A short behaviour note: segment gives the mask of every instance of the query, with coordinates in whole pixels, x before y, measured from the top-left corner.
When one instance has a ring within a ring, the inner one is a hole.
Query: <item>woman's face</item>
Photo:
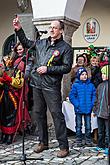
[[[18,45],[17,50],[18,55],[21,56],[23,54],[24,50],[23,46],[22,45]]]
[[[83,66],[84,64],[84,58],[83,57],[79,57],[77,62],[78,66]]]

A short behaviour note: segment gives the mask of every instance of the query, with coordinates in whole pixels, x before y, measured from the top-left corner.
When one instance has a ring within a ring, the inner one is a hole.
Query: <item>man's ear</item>
[[[64,30],[62,29],[60,29],[60,33],[63,34]]]

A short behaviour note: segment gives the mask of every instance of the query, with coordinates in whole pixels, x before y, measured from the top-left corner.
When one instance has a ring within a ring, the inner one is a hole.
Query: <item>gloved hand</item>
[[[11,83],[12,82],[12,78],[9,76],[8,76],[6,72],[4,72],[2,77],[4,82],[8,82]]]

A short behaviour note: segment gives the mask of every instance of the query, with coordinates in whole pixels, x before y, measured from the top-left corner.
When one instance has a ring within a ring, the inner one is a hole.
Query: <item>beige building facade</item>
[[[84,37],[83,30],[84,25],[87,19],[92,18],[90,17],[94,18],[98,21],[100,28],[100,33],[98,38],[95,42],[91,43],[97,46],[109,46],[110,44],[110,29],[109,31],[110,23],[109,21],[110,17],[110,13],[109,15],[110,7],[110,1],[108,0],[100,0],[100,2],[95,0],[87,0],[83,2],[82,3],[86,3],[81,6],[81,2],[82,1],[78,1],[79,5],[79,7],[77,3],[76,5],[77,8],[74,7],[74,3],[76,3],[74,0],[69,0],[71,4],[69,7],[66,0],[61,1],[61,5],[54,6],[58,3],[55,1],[57,3],[50,5],[51,10],[49,13],[48,8],[48,2],[47,5],[43,4],[43,0],[41,1],[40,6],[37,3],[37,0],[29,0],[29,5],[28,9],[24,11],[24,13],[19,9],[17,4],[17,0],[1,0],[0,11],[0,55],[2,55],[2,51],[3,45],[5,41],[8,37],[9,36],[14,33],[14,31],[12,25],[12,21],[14,17],[15,14],[32,14],[33,21],[31,22],[35,24],[35,20],[36,20],[41,17],[41,18],[45,18],[47,16],[48,18],[51,14],[52,18],[62,16],[64,9],[67,14],[67,16],[71,18],[72,21],[76,21],[77,23],[77,30],[73,33],[72,38],[72,46],[75,47],[87,47],[90,43],[87,42]],[[56,10],[54,10],[54,8],[58,10],[56,15]],[[42,12],[43,9],[46,12]],[[42,14],[41,16],[40,14],[40,10]],[[39,10],[38,7],[38,5],[39,6]],[[52,6],[52,5],[53,5],[53,9]],[[34,14],[34,19],[33,17]],[[79,25],[80,22],[80,27]]]

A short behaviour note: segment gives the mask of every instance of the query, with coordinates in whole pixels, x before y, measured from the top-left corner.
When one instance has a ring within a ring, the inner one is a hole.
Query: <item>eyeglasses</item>
[[[56,30],[61,28],[56,27],[52,26],[54,27],[50,26],[49,29],[51,29]]]

